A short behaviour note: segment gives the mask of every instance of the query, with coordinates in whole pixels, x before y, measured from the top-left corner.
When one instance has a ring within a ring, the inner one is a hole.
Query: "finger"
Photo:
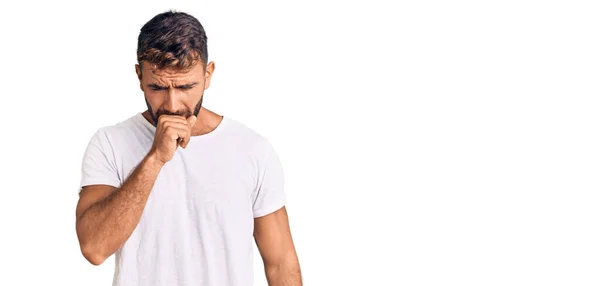
[[[173,115],[161,115],[158,120],[159,124],[164,124],[168,122],[171,122],[184,124],[188,124],[188,123],[185,117],[181,116]]]
[[[165,122],[163,125],[165,136],[177,144],[182,147],[186,146],[189,141],[189,138],[191,134],[191,129],[188,124],[177,122]]]
[[[170,131],[173,130],[177,130],[173,128],[171,128],[168,133],[168,137],[169,137],[171,141],[179,142],[179,141],[181,137],[179,135],[177,131]]]
[[[186,128],[185,133],[185,138],[182,138],[185,140],[182,143],[184,144],[180,146],[184,147],[185,149],[191,140],[191,128]]]
[[[192,115],[193,116],[188,117],[187,120],[188,125],[187,132],[186,141],[185,139],[184,145],[181,146],[185,149],[191,140],[190,138],[191,138],[192,129],[194,126],[197,120],[197,117]]]
[[[197,117],[192,115],[193,116],[191,116],[188,118],[187,119],[188,125],[189,123],[190,128],[194,126],[197,120]]]
[[[182,147],[185,148],[189,142],[189,132],[188,128],[179,128],[175,131],[174,135],[175,134],[177,144]]]
[[[162,124],[162,126],[163,130],[167,130],[172,129],[170,128],[176,129],[175,132],[180,129],[183,130],[191,129],[187,121],[180,122],[178,121],[167,121]]]
[[[185,138],[185,136],[181,136],[185,134],[185,132],[186,128],[182,128],[181,125],[179,125],[172,123],[167,123],[168,125],[164,127],[164,136],[170,140],[173,141],[178,141],[179,138]]]
[[[191,140],[191,127],[186,129],[186,135],[184,143],[183,141],[184,145],[182,145],[183,149],[184,147],[185,149]]]

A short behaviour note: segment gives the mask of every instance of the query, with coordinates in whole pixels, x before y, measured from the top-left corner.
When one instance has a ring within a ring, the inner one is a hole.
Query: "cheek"
[[[197,101],[195,97],[193,100],[186,100],[184,104],[188,110],[193,111],[196,106],[197,102],[198,104],[198,99]]]
[[[164,96],[157,92],[153,91],[145,91],[144,94],[146,99],[153,108],[154,109],[155,109],[163,104],[164,100]]]
[[[198,88],[199,89],[194,89],[193,91],[185,92],[184,101],[185,99],[185,104],[190,106],[194,107],[201,98],[203,94],[202,89]]]

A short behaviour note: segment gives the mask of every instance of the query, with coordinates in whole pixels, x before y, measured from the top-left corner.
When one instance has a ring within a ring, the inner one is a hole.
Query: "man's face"
[[[198,64],[189,70],[157,69],[150,63],[144,62],[140,66],[136,64],[136,72],[140,81],[140,87],[144,93],[149,112],[155,125],[161,115],[178,115],[187,118],[193,115],[197,116],[202,104],[204,90],[208,88],[210,84],[210,79],[215,66],[212,62],[206,66],[206,72],[202,63]]]

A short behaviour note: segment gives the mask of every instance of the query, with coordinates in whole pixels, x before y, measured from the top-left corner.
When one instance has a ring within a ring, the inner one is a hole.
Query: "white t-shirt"
[[[114,285],[122,286],[149,285],[202,285],[237,286],[253,284],[253,241],[254,218],[269,214],[284,206],[285,198],[282,166],[270,142],[264,137],[235,120],[224,116],[223,120],[214,131],[204,135],[192,137],[186,149],[178,147],[172,159],[163,166],[148,199],[139,223],[128,240],[115,254],[115,264]],[[155,129],[141,114],[137,114],[115,125],[100,128],[91,139],[83,157],[81,186],[96,184],[110,185],[119,188],[152,147]]]

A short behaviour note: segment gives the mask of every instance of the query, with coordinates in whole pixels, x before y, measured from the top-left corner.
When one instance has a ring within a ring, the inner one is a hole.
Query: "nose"
[[[182,109],[181,102],[179,94],[175,89],[171,87],[167,91],[165,95],[165,99],[163,107],[166,110],[174,113]]]

